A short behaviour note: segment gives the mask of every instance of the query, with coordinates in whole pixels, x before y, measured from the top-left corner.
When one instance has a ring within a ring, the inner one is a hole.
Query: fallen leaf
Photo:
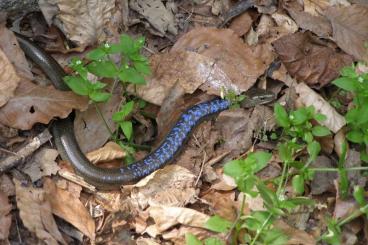
[[[49,202],[45,197],[45,193],[43,189],[28,187],[23,186],[21,182],[15,179],[12,180],[15,182],[16,192],[16,196],[17,206],[19,210],[19,214],[25,227],[30,231],[34,233],[39,239],[43,241],[47,244],[55,244],[55,245],[59,242],[63,244],[67,244],[63,238],[56,224],[53,215],[52,217],[51,206]]]
[[[6,21],[0,23],[0,49],[3,51],[7,58],[11,63],[13,65],[18,76],[31,80],[34,78],[27,60],[24,53],[20,47],[13,32],[14,31],[11,31],[5,27]]]
[[[220,178],[220,181],[212,185],[211,188],[216,190],[225,191],[229,191],[235,189],[237,186],[235,180],[231,177],[224,174],[222,174]]]
[[[167,30],[173,35],[177,35],[177,30],[174,16],[172,12],[164,6],[161,0],[133,0],[129,2],[129,7],[145,17],[150,24],[163,36],[164,36]]]
[[[337,198],[335,204],[333,217],[336,219],[346,218],[348,216],[355,211],[359,209],[359,207],[355,200],[352,198],[350,198],[345,200],[341,200],[340,198]]]
[[[155,223],[154,227],[161,233],[178,224],[194,227],[204,228],[205,224],[209,217],[208,215],[204,214],[193,209],[179,207],[157,206],[155,207],[149,207],[148,210],[150,217],[152,217]]]
[[[55,161],[58,155],[59,155],[58,151],[54,149],[42,148],[42,149],[36,152],[33,156],[31,160],[27,162],[27,164],[23,167],[22,171],[29,175],[32,181],[33,182],[34,182],[40,179],[44,176],[48,176],[55,175],[59,169],[60,169]]]
[[[348,171],[347,173],[350,189],[352,194],[354,186],[365,186],[367,181],[366,177],[362,175],[361,171]],[[361,157],[360,156],[360,152],[357,151],[353,149],[349,149],[347,153],[345,162],[344,167],[348,168],[357,167],[361,167],[362,165]]]
[[[72,92],[59,91],[52,87],[48,87],[38,86],[26,80],[22,80],[16,90],[15,97],[11,98],[6,105],[0,108],[0,122],[8,126],[24,130],[31,129],[34,124],[38,122],[46,124],[55,117],[66,118],[72,110],[75,109],[85,110],[88,105],[88,100],[84,97],[79,96]]]
[[[368,39],[368,6],[361,4],[356,4],[351,6],[345,7],[330,7],[324,12],[325,16],[329,19],[332,25],[333,31],[333,38],[336,42],[339,47],[347,53],[355,57],[355,59],[360,60],[368,61],[368,52],[367,48],[366,43]]]
[[[126,152],[116,143],[112,141],[108,142],[106,145],[94,151],[87,153],[86,157],[93,163],[95,163],[103,161],[110,161],[112,160],[124,158],[126,156]]]
[[[0,177],[0,192],[2,192],[6,194],[8,196],[14,196],[15,194],[15,187],[9,176],[5,174],[2,174]]]
[[[160,245],[160,243],[159,243],[153,239],[151,238],[138,237],[140,238],[136,239],[136,244],[139,245]]]
[[[242,36],[246,34],[250,29],[253,21],[248,11],[247,11],[233,19],[229,27],[229,29],[232,29],[238,36]]]
[[[0,107],[7,103],[9,99],[13,97],[14,96],[14,92],[20,80],[14,68],[6,56],[0,48]]]
[[[274,56],[272,50],[267,47],[251,47],[244,43],[232,30],[228,29],[202,28],[196,28],[185,34],[176,42],[171,51],[183,51],[188,50],[193,51],[217,61],[215,63],[230,79],[236,89],[233,90],[236,92],[242,92],[246,91],[253,86],[259,76],[263,74],[267,67],[272,63]],[[209,79],[203,86],[209,86],[220,89],[217,80]]]
[[[97,149],[103,145],[111,136],[102,119],[96,111],[96,109],[94,106],[90,106],[87,110],[81,112],[79,111],[76,112],[76,117],[74,121],[74,130],[77,141],[82,151],[82,152],[86,153]],[[116,125],[112,120],[112,116],[119,108],[122,99],[120,93],[114,93],[107,103],[100,103],[97,105],[111,130],[113,131],[116,129]]]
[[[95,223],[86,208],[79,199],[78,199],[72,194],[65,190],[59,188],[54,184],[50,178],[46,178],[44,182],[45,197],[50,204],[51,209],[54,214],[65,220],[74,226],[93,241],[95,238]]]
[[[0,242],[3,241],[5,242],[8,239],[12,218],[10,214],[11,208],[12,210],[12,206],[13,205],[9,204],[8,197],[4,192],[0,191]]]
[[[334,191],[334,182],[338,177],[337,173],[335,172],[330,172],[316,171],[313,178],[311,182],[311,194],[315,195],[319,195],[325,192],[330,191]],[[315,161],[311,164],[311,167],[316,168],[333,168],[332,162],[328,157],[324,156],[318,156]]]
[[[274,226],[279,229],[285,234],[289,237],[289,239],[287,243],[288,244],[293,245],[291,244],[298,245],[316,245],[317,243],[316,239],[311,235],[304,231],[296,229],[288,225],[288,224],[281,220],[277,220],[276,222],[275,220]]]
[[[313,15],[307,12],[303,11],[303,9],[302,5],[300,5],[298,1],[290,1],[285,4],[287,6],[284,6],[300,28],[311,31],[312,32],[321,37],[329,37],[332,33],[332,26],[328,19],[326,17],[318,15]]]
[[[273,19],[274,19],[278,26],[282,26],[285,29],[290,33],[295,33],[298,29],[298,27],[294,21],[288,16],[283,14],[278,13],[274,13],[271,15]]]
[[[320,16],[321,14],[325,10],[329,7],[337,5],[349,6],[351,4],[346,0],[304,0],[304,11],[311,14],[315,16]]]
[[[200,198],[203,199],[207,201],[209,206],[210,206],[214,213],[222,217],[226,217],[227,220],[231,221],[235,221],[235,220],[237,216],[237,208],[235,202],[235,193],[233,192],[222,193],[212,190]]]
[[[295,88],[299,96],[298,100],[302,102],[305,106],[314,106],[317,112],[326,115],[327,119],[321,123],[324,127],[325,126],[335,133],[339,131],[346,123],[345,118],[338,113],[337,113],[335,109],[317,93],[313,90],[303,83],[299,83]]]
[[[200,228],[194,227],[180,226],[180,227],[172,229],[169,231],[162,234],[162,236],[165,240],[169,240],[173,242],[176,245],[185,245],[187,244],[185,240],[185,235],[189,233],[195,235],[198,239],[203,240],[210,237],[215,237],[223,241],[227,240],[226,239],[224,234],[212,232],[208,230]]]
[[[156,55],[152,56],[150,61],[153,74],[146,85],[137,87],[137,91],[138,95],[147,101],[160,106],[166,97],[167,97],[174,85],[180,86],[185,92],[191,94],[207,81],[216,83],[219,87],[205,89],[215,94],[219,94],[221,90],[216,90],[222,87],[234,90],[236,90],[227,74],[223,71],[215,61],[203,55],[187,51],[172,51],[169,53]]]
[[[109,26],[109,22],[116,17],[113,14],[116,7],[114,0],[100,1],[92,0],[94,1],[82,2],[78,1],[76,2],[65,0],[55,2],[51,0],[41,0],[39,4],[41,10],[45,17],[45,18],[49,25],[55,24],[64,34],[67,38],[75,43],[82,50],[87,46],[106,39],[106,26]]]
[[[132,202],[136,204],[140,209],[144,209],[148,206],[159,206],[163,205],[170,206],[183,206],[193,201],[196,195],[194,187],[195,176],[187,169],[177,165],[168,165],[162,169],[158,170],[137,183],[131,193]]]
[[[317,85],[321,87],[326,85],[339,76],[339,72],[342,67],[350,65],[353,61],[350,56],[340,52],[335,51],[334,49],[325,45],[325,44],[308,32],[300,32],[293,34],[284,36],[277,40],[273,44],[280,59],[287,69],[290,75],[300,81],[304,81],[309,85]]]

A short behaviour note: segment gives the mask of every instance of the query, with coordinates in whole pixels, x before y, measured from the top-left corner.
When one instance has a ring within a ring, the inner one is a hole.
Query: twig
[[[91,192],[94,193],[96,192],[96,187],[86,182],[85,182],[83,178],[73,173],[63,169],[62,169],[58,171],[58,174],[62,177],[68,180],[85,188]]]
[[[42,145],[46,142],[50,140],[52,137],[49,131],[47,129],[41,133],[31,140],[32,141],[18,151],[14,155],[7,158],[4,161],[0,162],[0,173],[1,173],[10,169],[16,166],[22,162],[25,158],[29,156],[35,151]]]

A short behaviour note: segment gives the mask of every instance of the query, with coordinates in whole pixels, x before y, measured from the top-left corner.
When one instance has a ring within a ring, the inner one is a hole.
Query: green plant
[[[72,91],[79,95],[86,96],[89,98],[90,102],[94,104],[98,113],[103,120],[113,139],[126,150],[129,155],[133,152],[131,147],[118,140],[119,129],[121,129],[127,141],[132,140],[133,130],[133,124],[128,115],[133,112],[134,106],[134,101],[132,100],[123,105],[120,110],[113,115],[113,121],[118,124],[118,129],[114,134],[107,124],[106,120],[103,116],[96,103],[103,102],[107,102],[111,96],[113,87],[109,93],[106,89],[108,84],[98,81],[99,80],[108,78],[116,81],[120,81],[125,89],[128,83],[135,84],[145,84],[144,76],[150,74],[150,68],[147,58],[140,54],[145,41],[143,36],[135,40],[127,35],[121,35],[119,43],[115,44],[104,43],[97,48],[87,53],[87,62],[77,58],[73,58],[68,66],[74,71],[74,74],[64,77],[64,81]],[[120,61],[117,63],[112,60],[118,57]],[[138,105],[142,106],[141,100]]]
[[[343,68],[341,71],[341,77],[331,82],[338,87],[346,91],[353,93],[354,97],[352,102],[353,104],[353,108],[349,109],[345,116],[347,122],[348,128],[348,132],[345,137],[351,142],[361,145],[361,159],[366,162],[368,162],[368,154],[366,150],[368,146],[368,109],[367,105],[368,101],[368,73],[360,73],[356,72],[356,65],[353,64],[352,66]]]

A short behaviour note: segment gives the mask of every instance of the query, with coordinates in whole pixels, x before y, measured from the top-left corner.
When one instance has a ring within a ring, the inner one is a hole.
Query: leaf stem
[[[308,169],[312,171],[329,172],[337,172],[340,170],[337,168],[310,168]],[[353,167],[349,168],[345,168],[346,171],[355,171],[368,170],[368,167]]]
[[[97,105],[96,103],[93,103],[97,112],[103,121],[105,126],[107,129],[109,133],[111,138],[115,140],[114,141],[116,140],[114,135],[112,131],[107,123],[107,122],[104,117],[101,111]]]
[[[256,241],[257,241],[259,236],[262,232],[263,230],[266,226],[269,220],[271,219],[272,215],[271,213],[270,213],[267,218],[263,223],[260,229],[258,230],[257,231],[257,232],[254,238],[250,244],[250,245],[254,245]]]

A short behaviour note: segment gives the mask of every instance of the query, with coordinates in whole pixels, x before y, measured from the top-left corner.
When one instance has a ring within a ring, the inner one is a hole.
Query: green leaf
[[[205,245],[225,245],[225,243],[221,240],[215,237],[212,237],[205,239],[204,242]]]
[[[125,34],[122,34],[120,38],[120,43],[121,51],[126,55],[127,55],[135,51],[134,48],[134,43],[133,39],[129,36]]]
[[[352,108],[354,109],[351,109],[347,112],[345,116],[347,123],[353,123],[357,122],[360,116],[360,111],[356,108]]]
[[[243,160],[237,159],[239,160],[233,160],[229,162],[227,162],[224,166],[224,173],[229,176],[234,177],[232,178],[236,179],[244,175],[244,169],[242,166]]]
[[[320,123],[326,120],[327,118],[324,114],[318,113],[317,112],[314,116],[314,119]]]
[[[93,60],[97,61],[105,57],[106,55],[106,51],[105,53],[104,49],[100,48],[97,48],[87,53],[86,57],[91,60]]]
[[[108,101],[111,96],[111,94],[109,93],[97,91],[92,91],[89,95],[90,99],[95,102],[104,102]]]
[[[350,141],[354,143],[358,143],[359,144],[363,143],[363,133],[359,130],[353,130],[351,131],[346,134],[346,138]]]
[[[316,141],[313,141],[307,145],[307,149],[309,156],[309,160],[307,161],[311,162],[315,160],[319,153],[321,149],[321,148],[320,144]]]
[[[354,190],[353,195],[355,199],[360,206],[363,206],[367,204],[367,202],[365,198],[365,191],[363,187],[359,186],[354,186]]]
[[[70,67],[82,77],[83,79],[88,80],[87,77],[88,70],[84,67],[82,60],[78,57],[73,57],[70,62],[69,67]]]
[[[265,204],[271,207],[274,206],[276,206],[278,202],[278,199],[276,193],[268,188],[261,182],[256,185],[259,192]]]
[[[281,231],[282,230],[275,229],[271,229],[263,232],[263,234],[261,235],[263,242],[262,244],[267,245],[283,245],[287,244],[288,240],[289,240],[288,236]]]
[[[337,79],[331,82],[333,83],[333,84],[342,89],[348,91],[353,92],[357,90],[358,86],[358,81],[355,79],[350,78],[346,77],[342,77]]]
[[[79,76],[65,76],[63,79],[64,81],[73,92],[79,95],[86,96],[88,95],[90,90],[91,84],[88,80],[86,80]]]
[[[185,235],[186,245],[203,245],[203,243],[194,235],[190,233],[186,233]]]
[[[112,117],[113,121],[118,122],[123,120],[133,111],[134,105],[134,101],[130,101],[124,105],[123,106],[119,112],[114,113]]]
[[[307,143],[308,143],[312,142],[314,138],[312,133],[308,131],[309,132],[305,132],[303,136],[303,140]]]
[[[312,133],[314,136],[321,137],[326,136],[331,134],[328,128],[323,126],[317,125],[312,128]]]
[[[341,70],[340,74],[345,77],[355,78],[357,77],[357,73],[356,75],[354,64],[351,66],[345,67],[344,66]]]
[[[120,71],[119,74],[119,79],[122,81],[128,82],[136,84],[145,84],[146,82],[144,78],[138,71],[131,67],[127,66],[123,66]]]
[[[338,171],[339,175],[339,186],[341,199],[346,199],[348,195],[349,183],[349,181],[346,169],[342,168],[341,167]]]
[[[97,90],[101,89],[107,86],[107,84],[97,81],[96,82],[91,84],[92,85],[92,89]]]
[[[292,185],[294,190],[296,194],[300,194],[300,195],[304,193],[304,177],[301,175],[295,175],[294,177],[293,175],[292,181]]]
[[[326,234],[322,236],[322,240],[323,240],[332,245],[340,245],[341,243],[341,230],[339,226],[336,221],[332,219],[328,219],[328,224],[327,222],[328,230],[327,234]]]
[[[248,158],[253,158],[256,160],[256,164],[254,164],[252,168],[254,172],[255,173],[263,169],[267,164],[270,160],[272,156],[272,154],[267,152],[261,151],[257,151],[259,152],[252,153],[248,155]]]
[[[302,107],[295,111],[292,111],[290,114],[289,118],[292,124],[295,125],[300,125],[304,123],[305,122],[310,119],[308,115],[308,112],[306,108]]]
[[[228,231],[232,225],[233,224],[229,221],[217,215],[210,217],[205,224],[205,228],[215,232],[224,233]]]
[[[99,77],[113,78],[117,76],[118,75],[118,71],[115,64],[111,61],[94,61],[87,65],[87,67],[88,71],[95,75]]]
[[[267,226],[273,222],[273,219],[268,217],[270,217],[271,213],[268,211],[252,211],[251,214],[244,217],[245,218],[244,222],[242,226],[243,227],[247,228],[248,230],[255,231],[260,231],[261,228],[264,223],[266,227]]]
[[[124,134],[128,140],[130,140],[133,132],[133,126],[131,121],[123,121],[119,123],[120,126]]]
[[[151,74],[151,70],[149,64],[146,62],[139,62],[135,61],[137,62],[133,62],[134,68],[140,73],[145,75],[149,75]]]
[[[289,128],[290,126],[290,124],[287,112],[286,111],[283,106],[282,106],[278,103],[277,102],[274,106],[274,113],[276,121],[278,125],[284,128]]]

